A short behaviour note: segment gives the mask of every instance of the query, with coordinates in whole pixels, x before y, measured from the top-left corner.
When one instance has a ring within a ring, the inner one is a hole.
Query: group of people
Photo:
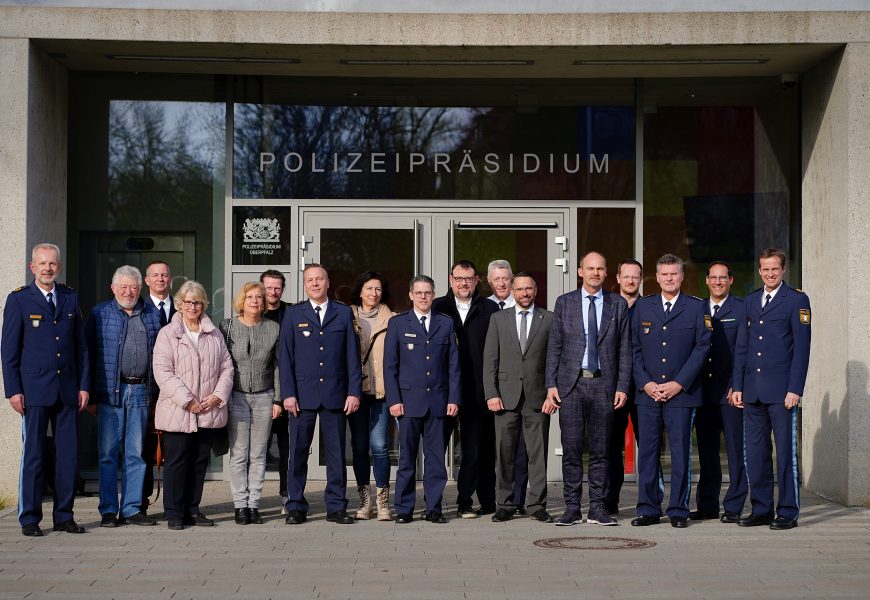
[[[281,502],[287,525],[304,524],[310,508],[305,496],[310,451],[318,421],[327,477],[324,493],[328,521],[344,525],[373,517],[402,524],[414,521],[420,445],[426,521],[445,524],[446,447],[458,428],[461,458],[457,480],[456,517],[507,521],[520,515],[566,527],[581,522],[584,444],[588,449],[587,523],[615,526],[624,474],[623,445],[629,421],[637,438],[638,503],[632,525],[645,526],[661,522],[664,486],[660,456],[666,431],[671,459],[670,496],[664,513],[673,527],[685,528],[690,520],[720,519],[723,523],[789,529],[797,525],[799,506],[795,422],[809,360],[811,316],[807,295],[783,282],[787,256],[779,249],[765,249],[757,259],[763,286],[742,300],[730,293],[734,275],[725,261],[710,263],[705,279],[711,295],[704,300],[682,293],[683,260],[668,253],[655,263],[660,294],[638,297],[644,269],[635,259],[618,263],[616,292],[606,292],[607,259],[597,251],[584,255],[578,270],[582,287],[557,298],[552,312],[536,305],[537,282],[530,272],[513,272],[507,260],[492,260],[485,275],[494,294],[485,299],[478,293],[479,275],[473,262],[460,260],[451,265],[448,294],[436,298],[434,280],[419,274],[408,283],[412,309],[398,315],[389,308],[389,283],[376,270],[360,274],[353,287],[351,307],[328,297],[329,276],[322,264],[307,265],[302,275],[306,299],[292,306],[282,301],[285,277],[274,269],[243,285],[233,300],[233,316],[216,325],[207,315],[208,295],[200,283],[188,279],[172,297],[169,266],[159,260],[148,265],[144,277],[135,266],[119,266],[111,281],[112,299],[97,305],[83,321],[75,291],[55,281],[61,269],[59,249],[50,243],[34,246],[30,266],[35,282],[10,293],[3,311],[2,362],[6,395],[24,422],[19,518],[24,536],[40,536],[47,430],[51,426],[55,449],[53,530],[84,533],[73,517],[74,481],[77,471],[76,412],[89,409],[98,415],[101,526],[156,525],[147,507],[153,483],[145,445],[150,416],[162,439],[165,520],[170,529],[215,525],[199,508],[211,453],[220,445],[229,451],[229,481],[238,525],[264,522],[259,512],[270,436],[277,432]],[[550,417],[559,414],[565,513],[555,518],[547,511],[547,463]],[[351,517],[348,510],[345,446],[349,429],[359,507]],[[392,510],[390,503],[389,423],[396,421],[400,448]],[[695,510],[689,511],[692,427],[696,429],[700,468]],[[721,502],[720,436],[724,433],[730,484]],[[771,433],[776,447],[778,498],[775,505]],[[750,515],[742,514],[747,494],[751,503]]]

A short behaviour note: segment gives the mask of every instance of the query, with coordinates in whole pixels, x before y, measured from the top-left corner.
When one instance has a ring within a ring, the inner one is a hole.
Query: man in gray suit
[[[514,493],[516,458],[521,433],[525,439],[528,458],[530,489],[527,498],[528,508],[532,518],[542,522],[552,522],[552,518],[546,510],[547,490],[546,460],[549,431],[549,416],[541,411],[546,396],[544,382],[547,346],[552,322],[552,313],[534,305],[537,288],[533,276],[525,271],[513,275],[511,283],[515,306],[493,314],[490,320],[485,343],[483,359],[483,385],[488,408],[494,413],[496,445],[496,499],[498,508],[492,518],[495,523],[511,520],[517,509]]]
[[[581,288],[557,298],[548,348],[546,374],[547,397],[542,410],[549,415],[561,408],[559,419],[563,452],[562,464],[565,508],[565,514],[556,520],[556,525],[568,526],[581,522],[581,502],[583,471],[583,448],[585,433],[589,435],[589,508],[586,522],[613,526],[617,522],[605,511],[604,502],[607,484],[608,454],[614,409],[621,408],[625,403],[630,382],[632,362],[627,302],[618,294],[603,292],[602,287],[607,274],[605,257],[598,252],[591,252],[583,257],[578,273],[584,282]]]

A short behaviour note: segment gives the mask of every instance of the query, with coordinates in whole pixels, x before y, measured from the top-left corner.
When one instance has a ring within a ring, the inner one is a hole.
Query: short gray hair
[[[60,249],[57,245],[50,243],[40,243],[35,245],[32,249],[31,258],[31,262],[36,262],[36,253],[40,250],[50,250],[55,252],[58,258],[58,263],[62,262],[61,261],[61,253]]]
[[[658,273],[658,267],[662,265],[678,265],[681,271],[684,271],[684,263],[683,259],[673,254],[668,253],[660,257],[656,262],[656,270]]]
[[[203,285],[194,280],[188,280],[183,283],[174,296],[174,303],[176,310],[182,310],[183,303],[188,294],[193,294],[195,300],[203,302],[203,312],[207,309],[209,304],[207,294]]]
[[[488,264],[487,271],[487,278],[491,274],[494,269],[507,269],[509,272],[509,277],[513,275],[512,267],[509,261],[502,259],[497,259],[492,261]]]
[[[118,280],[123,277],[131,278],[135,280],[138,287],[142,288],[142,275],[138,268],[130,265],[123,265],[114,272],[112,279],[112,285],[117,284]]]

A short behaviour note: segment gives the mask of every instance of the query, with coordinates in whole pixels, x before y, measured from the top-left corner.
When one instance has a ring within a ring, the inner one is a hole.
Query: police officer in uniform
[[[346,416],[358,409],[361,392],[361,377],[359,344],[351,309],[342,303],[328,299],[329,278],[325,268],[318,264],[308,264],[303,273],[303,284],[308,299],[286,309],[282,328],[279,363],[280,386],[284,409],[289,412],[290,452],[287,482],[286,524],[300,524],[306,522],[309,505],[303,494],[307,479],[308,459],[316,421],[320,419],[320,434],[327,460],[327,484],[324,493],[328,521],[340,524],[352,524],[354,519],[347,514],[345,452]]]
[[[708,266],[706,280],[710,295],[704,302],[705,313],[710,317],[713,327],[710,352],[702,375],[703,404],[698,410],[695,422],[700,471],[696,494],[697,509],[690,514],[692,520],[720,519],[723,523],[738,523],[748,491],[743,454],[743,412],[729,404],[735,347],[739,325],[745,321],[744,301],[729,293],[734,280],[730,265],[721,261],[715,261]],[[723,514],[719,517],[719,498],[722,481],[720,450],[720,437],[724,434],[730,483],[722,502]]]
[[[447,476],[445,462],[446,439],[444,435],[445,417],[458,415],[461,398],[459,378],[455,376],[459,369],[459,355],[452,320],[448,316],[432,312],[431,305],[434,298],[434,281],[424,274],[412,278],[409,294],[414,309],[390,319],[385,339],[384,354],[384,374],[386,399],[391,415],[399,420],[400,450],[395,493],[396,524],[412,523],[415,500],[415,472],[421,437],[423,441],[423,477],[426,507],[426,520],[435,523],[447,523],[441,507]]]
[[[19,522],[24,536],[41,536],[42,502],[45,462],[50,459],[44,453],[48,423],[51,423],[56,449],[56,464],[54,485],[53,530],[71,533],[85,533],[72,517],[77,469],[77,413],[85,409],[88,403],[89,377],[88,354],[77,294],[70,288],[55,281],[61,270],[59,247],[44,243],[34,246],[29,267],[35,278],[34,282],[9,294],[5,305],[2,329],[2,367],[5,392],[13,409],[23,416],[23,444],[19,496]]]
[[[802,291],[789,287],[782,279],[786,269],[786,254],[782,249],[770,248],[762,251],[759,257],[759,272],[764,285],[745,299],[746,320],[739,330],[734,362],[732,404],[744,410],[746,460],[751,508],[750,516],[740,519],[739,525],[748,527],[766,525],[775,530],[787,530],[797,526],[799,513],[799,480],[796,448],[797,407],[804,388],[808,369],[811,335],[811,312],[809,299]],[[776,447],[778,499],[774,516],[771,431]]]
[[[630,523],[635,526],[657,525],[660,521],[659,456],[663,426],[668,434],[671,457],[671,486],[669,503],[666,513],[673,527],[687,528],[689,490],[691,431],[696,408],[702,404],[700,374],[709,350],[712,324],[704,314],[703,303],[700,299],[681,293],[680,289],[684,276],[682,258],[667,253],[656,262],[656,278],[662,293],[638,299],[631,323],[634,377],[637,388],[637,404],[640,432],[638,456],[638,492],[637,517]]]

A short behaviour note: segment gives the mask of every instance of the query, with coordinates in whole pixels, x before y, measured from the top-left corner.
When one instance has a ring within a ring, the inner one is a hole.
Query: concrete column
[[[0,303],[4,303],[8,292],[31,281],[27,267],[30,246],[41,241],[50,241],[59,245],[63,251],[66,245],[67,167],[67,127],[68,113],[67,75],[64,69],[25,39],[0,39],[0,138],[0,257]],[[12,504],[16,502],[21,445],[21,420],[4,399],[0,408],[0,456],[0,496]]]
[[[803,178],[802,189],[803,202],[802,223],[803,287],[810,297],[813,310],[813,336],[810,375],[803,402],[803,476],[807,488],[844,505],[870,505],[870,353],[870,288],[863,277],[870,252],[870,167],[870,43],[848,44],[843,50],[808,72],[803,80],[802,151]]]

